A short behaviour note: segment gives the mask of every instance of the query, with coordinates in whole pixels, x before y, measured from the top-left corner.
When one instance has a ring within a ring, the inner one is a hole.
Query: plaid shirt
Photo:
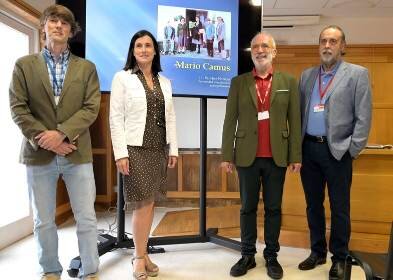
[[[46,62],[49,75],[49,79],[52,86],[53,92],[55,96],[56,105],[57,104],[62,90],[65,77],[69,61],[70,53],[68,49],[62,52],[58,60],[56,62],[50,51],[45,47],[42,51],[42,53]],[[55,78],[52,76],[55,75]]]

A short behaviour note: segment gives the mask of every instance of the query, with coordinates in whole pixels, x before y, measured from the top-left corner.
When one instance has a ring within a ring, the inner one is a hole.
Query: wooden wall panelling
[[[106,159],[106,155],[104,154],[94,154],[93,156],[93,160],[94,164],[93,167],[96,186],[96,190],[97,202],[106,202],[107,192],[106,184],[107,180]]]
[[[179,154],[177,166],[177,175],[178,173],[177,180],[177,190],[179,191],[183,191],[183,155]]]
[[[393,144],[393,108],[385,109],[381,109],[377,108],[373,110],[372,129],[372,130],[375,135],[374,139],[370,139],[369,143],[372,143],[371,140],[374,143],[383,144]]]
[[[297,174],[287,172],[284,186],[283,201],[282,208],[282,212],[284,215],[305,216],[305,212],[306,206],[303,189],[301,184],[300,175],[296,173]]]
[[[199,152],[191,152],[182,150],[184,151],[180,156],[181,159],[178,164],[178,168],[177,173],[181,168],[182,178],[178,178],[181,183],[182,181],[181,188],[185,191],[199,191],[199,162],[200,158],[199,156]],[[217,191],[221,191],[222,187],[222,180],[221,176],[216,175],[221,172],[220,164],[221,162],[221,155],[214,152],[209,151],[207,159],[207,179],[206,177],[207,190],[212,192]],[[168,190],[174,190],[174,186],[168,186]],[[173,182],[173,177],[170,181]]]
[[[206,188],[208,192],[212,191],[215,192],[221,192],[222,190],[222,183],[223,179],[221,175],[221,171],[222,171],[220,167],[221,159],[221,155],[220,153],[212,152],[208,152],[206,171],[207,173]]]
[[[108,124],[109,110],[108,106],[109,98],[107,94],[102,94],[101,99],[100,110],[96,120],[94,122],[90,127],[91,137],[91,141],[94,153],[98,153],[101,151],[106,153],[106,148],[108,144],[109,139],[110,142],[110,138],[108,139],[109,133],[108,128],[109,128]]]
[[[228,192],[239,192],[239,187],[238,176],[235,168],[234,171],[231,173],[227,173],[227,187]]]
[[[174,167],[176,168],[168,168],[167,177],[167,190],[170,191],[178,191],[178,168]],[[183,161],[179,160],[178,161],[178,165],[181,165]],[[179,159],[182,157],[180,156],[179,156]]]
[[[371,174],[366,174],[364,175],[358,175],[353,178],[353,186],[357,190],[352,190],[351,203],[351,219],[356,221],[379,222],[383,222],[390,224],[393,219],[393,206],[391,198],[393,197],[393,193],[392,184],[393,176],[378,176]],[[386,181],[390,179],[390,183]],[[382,232],[374,232],[378,234]]]
[[[116,199],[116,195],[114,188],[117,182],[117,176],[115,164],[113,157],[113,153],[111,144],[109,122],[109,108],[110,94],[102,94],[99,114],[97,118],[90,128],[91,137],[93,152],[93,163],[95,178],[97,196],[96,198],[96,202],[107,206],[114,203]]]
[[[393,205],[390,200],[393,196],[393,159],[393,151],[386,151],[386,154],[382,155],[377,155],[369,154],[361,155],[362,159],[363,160],[354,162],[354,170],[353,185],[352,194],[351,200],[352,206],[352,220],[362,220],[376,222],[383,222],[390,223],[393,219]]]
[[[292,74],[298,81],[302,72],[303,71],[308,68],[312,67],[313,65],[309,63],[298,63],[294,64],[290,63],[280,63],[275,65],[276,69],[277,69],[280,71]]]
[[[58,225],[66,221],[68,217],[72,215],[71,207],[69,201],[69,199],[66,187],[64,182],[60,177],[58,180],[56,196],[56,222]]]
[[[227,192],[228,190],[228,181],[227,172],[222,168],[221,167],[219,171],[221,174],[220,173],[221,181],[221,192]]]
[[[187,151],[187,153],[183,155],[183,163],[182,167],[183,175],[182,181],[183,191],[186,192],[191,191],[195,191],[195,192],[199,191],[199,153],[188,153]]]
[[[392,81],[393,73],[393,62],[387,63],[374,63],[374,67],[373,70],[374,74],[373,79],[373,102],[380,104],[393,104],[393,85]]]

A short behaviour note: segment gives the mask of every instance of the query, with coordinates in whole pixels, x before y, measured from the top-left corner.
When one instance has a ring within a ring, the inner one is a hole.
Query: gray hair
[[[341,35],[341,40],[343,43],[345,47],[346,43],[345,34],[342,28],[336,25],[329,25],[322,29],[322,31],[320,33],[319,37],[319,41],[320,43],[322,33],[326,30],[329,29],[334,29],[340,31]],[[343,57],[345,54],[345,50],[344,50],[340,52]]]
[[[330,29],[335,29],[339,31],[340,31],[341,35],[341,39],[345,45],[346,43],[345,34],[342,28],[336,25],[329,25],[322,29],[321,33],[320,31],[319,41],[320,39],[322,34],[325,30]]]
[[[250,42],[250,44],[251,46],[254,40],[255,40],[257,36],[264,35],[270,37],[271,41],[272,41],[272,45],[273,49],[276,49],[276,43],[274,38],[271,33],[270,33],[266,31],[261,31],[259,32],[253,36],[253,37]]]

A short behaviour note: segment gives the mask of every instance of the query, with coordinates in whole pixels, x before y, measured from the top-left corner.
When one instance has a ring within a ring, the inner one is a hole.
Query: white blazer
[[[113,79],[110,98],[110,114],[109,119],[112,143],[113,147],[115,160],[122,158],[128,157],[127,145],[134,146],[142,146],[147,112],[147,104],[145,92],[143,85],[136,74],[132,74],[130,70],[125,71],[123,70],[116,73]],[[176,129],[176,120],[172,96],[172,89],[170,81],[162,75],[159,75],[159,81],[163,94],[165,102],[166,141],[169,146],[169,156],[178,156],[177,138]]]

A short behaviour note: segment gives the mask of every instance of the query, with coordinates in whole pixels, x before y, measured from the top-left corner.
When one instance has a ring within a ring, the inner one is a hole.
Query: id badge
[[[323,112],[324,110],[324,105],[322,104],[319,104],[315,105],[313,109],[314,113]]]
[[[262,120],[269,119],[269,111],[265,111],[261,112],[258,112],[258,120]]]

